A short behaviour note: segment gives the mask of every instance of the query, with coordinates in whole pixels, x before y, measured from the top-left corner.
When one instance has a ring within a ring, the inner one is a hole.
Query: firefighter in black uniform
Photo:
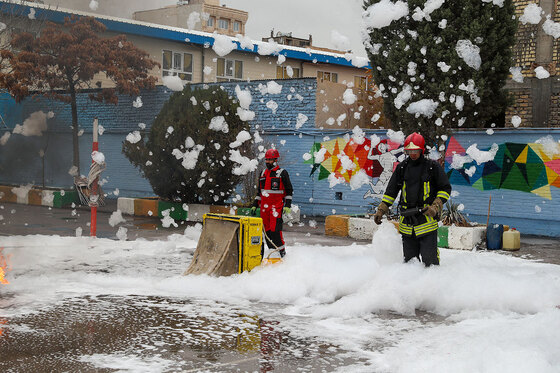
[[[415,257],[422,261],[426,266],[439,265],[439,252],[437,246],[437,235],[438,223],[444,203],[450,198],[451,188],[448,178],[443,169],[437,162],[424,157],[425,140],[421,134],[413,133],[406,138],[404,146],[407,158],[397,166],[389,181],[384,195],[374,216],[375,223],[380,225],[382,216],[386,214],[400,192],[400,203],[399,231],[402,235],[404,259],[405,263]]]

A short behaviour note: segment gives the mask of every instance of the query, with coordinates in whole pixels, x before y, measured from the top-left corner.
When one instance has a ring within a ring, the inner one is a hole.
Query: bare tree
[[[0,73],[0,86],[7,89],[18,102],[30,95],[39,94],[71,105],[73,134],[73,163],[79,174],[79,165],[77,92],[89,88],[97,75],[102,74],[113,83],[113,87],[97,90],[96,94],[89,94],[92,100],[114,104],[118,103],[118,94],[138,95],[141,89],[154,89],[157,78],[149,75],[149,71],[159,64],[149,58],[148,53],[136,47],[122,35],[106,38],[99,37],[107,28],[92,17],[73,17],[65,19],[64,25],[47,22],[39,35],[23,32],[14,35],[10,42],[11,49],[5,49],[0,52],[9,66],[8,71]]]

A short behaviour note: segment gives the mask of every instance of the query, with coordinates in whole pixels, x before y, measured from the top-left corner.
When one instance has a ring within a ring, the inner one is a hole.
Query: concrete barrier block
[[[448,241],[449,226],[445,226],[443,225],[438,227],[438,238],[437,243],[438,247],[442,248],[446,248],[449,246]]]
[[[210,204],[209,209],[210,213],[222,214],[235,215],[235,211],[231,206],[211,205]]]
[[[133,198],[119,197],[117,200],[117,209],[121,211],[122,214],[133,215],[134,215],[135,211],[134,202],[135,199]]]
[[[283,216],[283,222],[287,224],[295,224],[301,222],[301,212],[298,206],[292,206],[290,214]],[[240,207],[235,210],[235,214],[245,216],[251,216],[251,208]],[[260,208],[256,208],[256,217],[260,217]]]
[[[188,207],[188,214],[187,221],[202,222],[204,214],[209,213],[210,213],[210,205],[196,204],[189,204]]]
[[[330,215],[326,217],[325,224],[325,235],[348,237],[348,232],[349,216],[345,215]]]
[[[0,186],[0,202],[6,203],[16,203],[17,201],[17,196],[10,190],[14,187],[8,186]]]
[[[284,223],[295,224],[295,223],[299,223],[301,218],[301,212],[298,205],[292,205],[290,214],[286,215],[283,216],[283,219]]]
[[[71,203],[79,204],[80,202],[77,190],[61,190],[59,191],[55,191],[54,194],[53,207],[61,208],[73,204]]]
[[[29,193],[31,189],[31,186],[21,186],[19,187],[15,187],[11,188],[12,194],[13,192],[16,196],[16,202],[19,204],[28,204],[28,199]]]
[[[159,214],[157,215],[161,218],[165,217],[163,215],[163,211],[169,210],[169,216],[175,220],[180,220],[184,221],[187,220],[188,215],[187,211],[183,208],[183,204],[178,202],[174,202],[164,201],[160,200],[158,206]],[[184,206],[189,208],[186,205]]]
[[[236,215],[245,216],[251,216],[251,208],[239,207],[238,207],[236,211]],[[255,216],[258,217],[260,217],[260,208],[257,208],[255,212]]]
[[[140,199],[134,199],[134,215],[139,216],[152,216],[157,217],[159,212],[158,209],[158,198],[142,198]]]
[[[37,189],[31,189],[28,194],[28,204],[31,205],[42,205],[42,191]]]
[[[42,190],[41,195],[41,205],[46,206],[53,207],[55,195],[54,196],[54,191],[50,190]]]
[[[450,226],[448,230],[448,244],[450,249],[469,250],[473,250],[478,245],[482,243],[484,239],[486,231],[486,227],[462,227]]]
[[[375,224],[374,220],[365,218],[349,218],[348,227],[348,233],[349,237],[356,239],[367,240],[371,240],[375,231],[376,231],[378,226]]]

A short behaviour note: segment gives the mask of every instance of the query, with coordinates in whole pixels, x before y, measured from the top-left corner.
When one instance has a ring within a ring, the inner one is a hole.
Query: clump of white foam
[[[377,261],[381,265],[399,263],[403,261],[402,244],[402,239],[393,223],[392,223],[384,219],[382,223],[377,229],[372,238],[371,251]]]

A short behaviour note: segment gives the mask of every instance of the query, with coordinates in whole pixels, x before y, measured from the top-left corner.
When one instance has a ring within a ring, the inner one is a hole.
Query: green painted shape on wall
[[[321,149],[321,143],[315,143],[312,145],[311,152],[310,150],[311,157],[309,160],[305,160],[304,163],[305,164],[315,164],[315,159],[314,154]]]
[[[526,183],[529,185],[527,174],[527,165],[522,163],[516,163],[517,168],[518,168],[522,175]]]
[[[528,147],[527,162],[527,164],[543,164],[543,161],[537,153],[530,147]]]
[[[493,160],[494,163],[500,168],[504,167],[503,166],[503,162],[506,149],[504,145],[505,144],[500,144],[497,152]]]
[[[533,184],[531,184],[532,188],[530,189],[533,190],[538,189],[549,184],[548,177],[546,170],[547,169],[543,166],[540,174]]]
[[[471,185],[473,187],[479,190],[485,190],[484,188],[483,179],[481,178],[479,179]]]
[[[524,150],[527,146],[527,144],[511,143],[506,143],[505,145],[512,159],[515,161]]]
[[[502,172],[500,171],[484,176],[483,178],[488,184],[492,185],[492,189],[496,189],[500,188],[502,176]]]
[[[330,176],[330,171],[328,171],[325,167],[321,166],[320,166],[319,170],[319,175],[318,180],[322,180],[328,178],[329,174]]]
[[[491,190],[498,189],[498,187],[494,186],[492,183],[487,180],[483,178],[481,178],[475,182],[472,186],[477,189],[482,191],[487,190]]]
[[[514,164],[509,171],[502,183],[501,188],[516,190],[527,192],[529,192],[533,189],[529,187],[524,176],[520,170],[517,164]]]
[[[488,181],[483,179],[484,190],[492,190],[497,189],[499,188],[493,185],[493,184]]]
[[[529,164],[527,168],[528,180],[528,184],[532,186],[534,186],[537,181],[540,177],[540,176],[543,172],[543,170],[546,176],[546,171],[544,166],[545,165],[541,163],[539,164]],[[539,187],[534,187],[531,189],[535,189]],[[548,183],[548,178],[547,181]]]
[[[514,160],[508,156],[505,156],[503,162],[502,173],[500,187],[504,187],[503,186],[511,171],[515,166],[516,164]]]

